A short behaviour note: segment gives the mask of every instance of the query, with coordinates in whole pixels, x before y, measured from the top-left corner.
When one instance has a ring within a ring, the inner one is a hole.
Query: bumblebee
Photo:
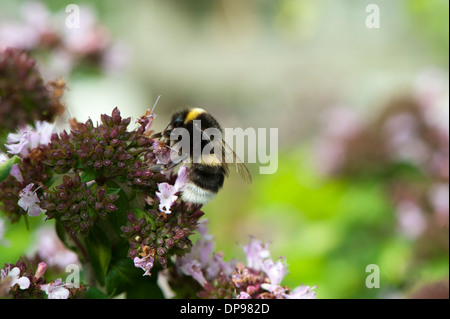
[[[196,146],[195,143],[199,142],[203,156],[196,155],[196,151],[190,151],[189,154],[191,164],[187,183],[183,189],[181,196],[182,200],[196,204],[205,204],[214,199],[220,189],[223,185],[225,177],[229,175],[229,166],[233,166],[240,175],[247,183],[251,183],[251,176],[245,164],[237,157],[235,153],[225,142],[222,138],[217,139],[216,135],[213,140],[206,132],[209,129],[216,129],[221,133],[220,136],[223,137],[223,129],[215,118],[203,109],[199,108],[191,108],[175,112],[172,116],[170,122],[162,132],[154,134],[151,138],[165,139],[168,146],[172,146],[178,140],[170,139],[171,132],[178,128],[184,128],[189,132],[190,144],[190,150],[194,150]],[[210,149],[204,157],[204,148],[209,145]],[[166,170],[178,164],[179,162],[167,165]],[[202,136],[199,140],[195,141],[195,136]],[[215,152],[218,148],[221,152]]]

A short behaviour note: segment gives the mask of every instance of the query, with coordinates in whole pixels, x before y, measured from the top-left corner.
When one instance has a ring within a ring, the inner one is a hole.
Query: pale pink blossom
[[[173,204],[178,198],[177,193],[181,191],[184,187],[187,181],[188,176],[188,172],[187,167],[183,165],[178,172],[178,176],[176,180],[174,186],[167,183],[159,183],[158,188],[159,192],[156,192],[157,198],[158,196],[160,202],[159,206],[159,210],[167,214],[171,213],[170,209]]]
[[[418,237],[426,230],[427,224],[424,214],[421,208],[415,203],[411,201],[401,201],[397,206],[397,213],[398,225],[400,232],[413,239]]]
[[[159,208],[160,211],[165,213],[166,214],[170,214],[171,212],[170,208],[177,199],[179,197],[175,195],[177,191],[174,186],[167,183],[160,183],[159,182],[158,187],[159,192],[155,192],[160,201]]]
[[[136,268],[140,268],[144,270],[146,272],[142,275],[144,276],[148,275],[149,276],[151,275],[150,272],[154,264],[154,257],[151,257],[151,255],[149,255],[142,258],[136,257],[134,259],[134,264]]]
[[[48,299],[68,299],[70,292],[68,288],[67,290],[65,283],[61,280],[63,279],[59,278],[53,282],[49,284],[41,285],[40,288],[43,291],[48,295]]]
[[[255,270],[263,270],[263,263],[265,259],[270,257],[270,253],[268,249],[268,244],[262,244],[262,242],[252,237],[248,245],[244,245],[244,251],[246,255],[247,259],[247,266]]]
[[[30,183],[23,189],[19,192],[19,196],[20,198],[17,204],[27,212],[29,216],[38,216],[46,211],[45,209],[41,209],[39,205],[40,201],[36,194],[32,189],[34,185],[33,183]]]
[[[55,130],[54,124],[42,121],[36,121],[35,124],[36,128],[29,125],[19,128],[19,131],[16,133],[12,133],[8,134],[6,148],[8,149],[8,153],[21,155],[23,157],[27,156],[31,150],[41,145],[47,146],[51,141],[51,137]]]
[[[56,266],[61,268],[65,268],[68,264],[78,264],[79,262],[78,257],[76,253],[66,248],[66,247],[59,238],[56,232],[54,227],[45,226],[37,230],[36,235],[36,244],[29,253],[30,256],[36,254],[38,255],[40,259],[44,261],[50,266]]]
[[[283,296],[288,299],[315,299],[316,297],[316,292],[312,290],[316,288],[316,286],[313,287],[302,285],[294,289],[288,294],[284,294]]]
[[[30,282],[29,278],[24,276],[20,277],[20,269],[17,267],[12,268],[11,270],[9,266],[3,269],[2,268],[0,275],[2,280],[8,278],[11,280],[9,286],[11,288],[17,284],[18,284],[20,289],[24,290],[29,288],[31,282]]]

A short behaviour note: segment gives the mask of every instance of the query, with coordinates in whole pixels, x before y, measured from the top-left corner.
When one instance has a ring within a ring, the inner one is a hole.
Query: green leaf
[[[0,163],[0,182],[4,180],[9,176],[11,169],[13,165],[20,162],[21,161],[19,157],[16,155],[2,163]]]
[[[119,186],[119,188],[116,188],[108,187],[107,190],[107,194],[120,194],[118,193],[122,190]]]
[[[138,216],[139,220],[140,218],[145,217],[147,221],[151,224],[151,229],[154,230],[155,230],[157,226],[156,225],[155,221],[151,218],[147,218],[147,214],[143,209],[139,208],[135,208],[134,207],[133,212],[137,218]]]
[[[114,294],[115,295],[123,292],[127,292],[127,298],[156,298],[160,299],[164,298],[162,292],[157,283],[157,274],[158,270],[156,265],[152,272],[153,276],[143,276],[143,270],[134,266],[133,261],[129,258],[119,258],[111,263],[106,279],[106,292],[110,295]]]
[[[155,271],[155,275],[149,277],[147,276],[139,281],[132,287],[127,291],[127,299],[164,299],[164,296],[157,282],[157,274]]]
[[[84,182],[88,182],[96,179],[97,177],[97,173],[94,169],[90,169],[88,168],[83,171],[81,175],[81,181]]]
[[[102,292],[102,291],[95,287],[89,287],[89,288],[85,296],[86,299],[108,299],[109,297],[109,296]]]
[[[136,275],[136,268],[130,258],[120,258],[111,263],[110,268],[106,277],[106,292],[109,294],[118,294],[128,289],[133,286],[138,278],[143,276],[142,274],[138,277]]]
[[[75,251],[77,250],[75,245],[63,225],[59,220],[56,220],[55,225],[55,229],[58,236],[62,243],[68,248]]]
[[[90,231],[87,237],[85,238],[86,248],[90,263],[93,269],[96,276],[97,281],[103,286],[105,283],[105,278],[111,259],[112,250],[111,248],[111,244],[108,238],[100,227],[94,226]]]

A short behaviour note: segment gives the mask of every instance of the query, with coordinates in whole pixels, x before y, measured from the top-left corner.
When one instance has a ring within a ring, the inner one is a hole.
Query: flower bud
[[[43,275],[46,271],[47,267],[47,264],[44,262],[40,262],[38,265],[35,275],[33,278],[34,283],[35,282],[38,281],[39,278],[43,276]]]

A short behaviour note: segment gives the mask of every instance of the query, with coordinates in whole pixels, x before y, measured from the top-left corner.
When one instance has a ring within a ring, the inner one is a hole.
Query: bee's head
[[[173,114],[170,125],[172,128],[172,129],[180,127],[184,125],[188,112],[186,109],[185,111],[175,112],[177,113]]]
[[[181,127],[184,123],[184,118],[180,117],[178,117],[173,119],[171,125],[172,123],[173,128]]]

